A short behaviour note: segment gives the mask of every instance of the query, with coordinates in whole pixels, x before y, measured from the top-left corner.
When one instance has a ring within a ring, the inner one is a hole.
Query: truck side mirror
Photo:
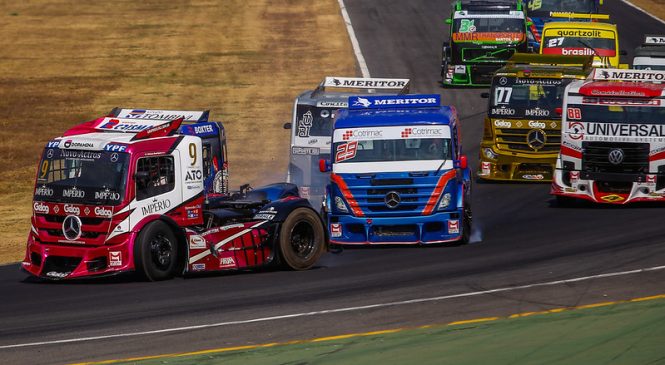
[[[460,156],[459,165],[461,169],[466,169],[468,166],[467,156],[466,155],[462,155]]]
[[[292,124],[291,122],[287,122],[283,124],[283,129],[287,129],[288,130],[292,128]]]
[[[329,172],[331,171],[331,167],[329,161],[325,159],[320,159],[319,162],[319,171],[323,173]]]
[[[452,19],[448,18],[446,20],[445,18],[445,23],[450,25],[451,23],[452,25]]]
[[[559,116],[563,115],[562,114],[562,109],[563,111],[562,107],[558,107],[556,108],[555,109],[555,113]]]
[[[488,92],[484,92],[480,94],[480,97],[486,99],[490,98],[489,97],[489,93]]]

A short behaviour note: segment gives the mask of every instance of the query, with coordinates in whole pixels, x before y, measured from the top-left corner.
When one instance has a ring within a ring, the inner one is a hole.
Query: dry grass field
[[[651,14],[661,19],[661,20],[665,20],[665,0],[629,0],[634,4],[647,11]]]
[[[107,113],[115,106],[173,109],[211,109],[214,119],[224,121],[229,138],[230,167],[233,185],[248,182],[259,184],[284,178],[287,164],[289,133],[280,127],[290,118],[293,99],[299,92],[314,87],[326,74],[356,75],[355,61],[336,0],[229,0],[219,1],[205,0],[89,1],[67,0],[0,1],[0,224],[0,262],[20,261],[29,227],[33,181],[39,154],[45,142],[71,126]]]

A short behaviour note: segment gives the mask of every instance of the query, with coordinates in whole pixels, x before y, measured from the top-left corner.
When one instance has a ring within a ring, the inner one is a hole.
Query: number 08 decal
[[[358,141],[353,141],[337,146],[336,153],[335,162],[339,162],[355,158],[358,144]]]

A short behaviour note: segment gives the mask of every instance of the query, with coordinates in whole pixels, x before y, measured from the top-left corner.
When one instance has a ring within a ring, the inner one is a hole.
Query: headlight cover
[[[450,193],[444,193],[440,199],[437,210],[445,210],[450,205],[451,199],[452,197]]]
[[[346,205],[343,200],[340,196],[335,196],[334,200],[336,209],[340,211],[341,212],[348,213],[349,211]]]
[[[498,156],[491,148],[487,147],[485,148],[483,148],[483,155],[487,158],[493,160],[495,160]]]

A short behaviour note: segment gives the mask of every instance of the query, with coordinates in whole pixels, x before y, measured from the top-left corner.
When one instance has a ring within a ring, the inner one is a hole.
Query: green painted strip
[[[617,364],[665,364],[665,299],[661,296],[616,303],[611,302],[585,306],[583,310],[557,309],[531,313],[527,316],[515,315],[503,319],[491,318],[456,322],[452,324],[424,326],[416,329],[401,329],[337,336],[316,340],[294,341],[289,344],[270,344],[248,348],[222,349],[202,351],[194,355],[181,354],[161,356],[157,358],[114,363],[146,365],[181,365],[188,364],[223,365],[284,364],[288,363],[309,364],[356,364],[379,363],[383,365],[416,363],[423,364]]]

